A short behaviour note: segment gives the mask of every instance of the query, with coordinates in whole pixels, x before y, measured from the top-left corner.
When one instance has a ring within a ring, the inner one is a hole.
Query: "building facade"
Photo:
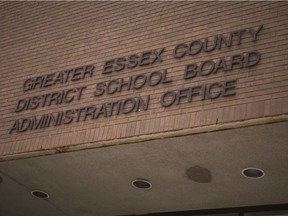
[[[151,1],[99,1],[93,2],[0,2],[1,85],[0,168],[1,183],[0,210],[6,215],[47,215],[137,215],[159,213],[192,211],[263,206],[280,205],[281,211],[288,202],[287,172],[288,138],[288,83],[287,2],[199,2],[177,1],[173,2]],[[44,200],[33,197],[30,192],[35,190],[46,191],[50,197]],[[229,215],[237,215],[241,210],[231,210]]]

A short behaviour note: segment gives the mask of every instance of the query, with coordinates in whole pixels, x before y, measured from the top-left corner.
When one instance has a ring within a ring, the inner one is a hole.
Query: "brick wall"
[[[288,41],[287,18],[288,2],[282,2],[0,2],[0,51],[1,85],[0,156],[99,141],[116,139],[203,126],[279,115],[288,113],[288,90],[287,57]],[[93,105],[99,106],[103,103],[133,97],[144,97],[148,95],[151,97],[148,109],[129,113],[76,122],[70,124],[20,132],[8,133],[16,120],[51,113]],[[228,72],[221,70],[217,73],[206,76],[198,76],[192,79],[183,80],[185,65],[193,63],[200,63],[206,60],[243,53],[256,49],[261,55],[261,61],[254,67],[235,69]],[[194,97],[192,103],[187,103],[184,98],[180,104],[164,107],[158,102],[164,92],[233,79],[237,79],[236,95],[203,100],[199,97]],[[252,41],[248,32],[244,33],[240,46],[234,41],[231,47],[224,46],[220,49],[210,52],[202,52],[193,56],[188,55],[179,59],[173,57],[172,52],[177,44],[190,42],[199,39],[211,38],[215,35],[222,34],[227,37],[229,33],[237,30],[250,28],[255,29],[263,24],[257,41]],[[167,69],[167,75],[173,82],[150,87],[146,85],[140,89],[126,90],[110,95],[105,94],[99,97],[94,97],[95,85],[100,82],[121,78],[127,79],[132,76]],[[24,93],[23,84],[27,79],[90,64],[95,65],[93,76],[84,79],[42,88],[37,88]],[[40,107],[34,110],[15,111],[17,100],[81,86],[86,86],[80,101],[75,100],[70,103]],[[161,48],[166,48],[161,56],[163,61],[148,65],[106,74],[102,74],[104,63],[109,60],[141,53],[151,50],[157,50]]]

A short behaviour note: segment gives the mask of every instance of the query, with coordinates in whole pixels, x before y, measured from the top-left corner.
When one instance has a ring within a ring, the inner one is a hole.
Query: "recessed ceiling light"
[[[264,171],[258,168],[254,168],[250,167],[251,168],[246,168],[242,170],[242,175],[244,175],[244,176],[249,178],[258,179],[264,177],[265,174]]]
[[[49,197],[49,195],[45,192],[39,190],[35,190],[31,192],[32,196],[34,196],[38,198],[44,199],[48,199]]]
[[[137,188],[144,189],[150,189],[152,188],[152,184],[147,180],[143,179],[137,179],[132,181],[132,185]]]

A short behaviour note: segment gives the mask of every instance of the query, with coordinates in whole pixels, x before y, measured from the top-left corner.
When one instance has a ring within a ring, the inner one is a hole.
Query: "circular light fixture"
[[[258,179],[264,177],[265,174],[264,171],[258,168],[246,168],[242,170],[242,175],[249,178]]]
[[[35,190],[31,192],[32,196],[34,196],[41,199],[48,199],[49,197],[49,195],[45,192],[39,190]]]
[[[147,180],[143,179],[136,179],[132,181],[132,185],[137,188],[144,189],[150,189],[152,188],[152,184]]]

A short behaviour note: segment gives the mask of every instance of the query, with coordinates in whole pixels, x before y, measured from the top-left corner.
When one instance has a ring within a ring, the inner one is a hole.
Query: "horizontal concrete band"
[[[233,129],[260,125],[288,121],[288,115],[286,114],[284,115],[275,116],[260,118],[252,119],[241,121],[220,124],[216,124],[205,126],[190,128],[179,130],[157,133],[153,134],[143,135],[126,138],[94,142],[84,143],[80,143],[76,145],[65,146],[46,150],[42,150],[30,152],[1,156],[0,161],[4,161],[21,159],[55,154],[69,152],[91,149],[107,147],[116,145],[131,144],[151,140],[170,138],[173,137],[190,135],[217,131]]]

